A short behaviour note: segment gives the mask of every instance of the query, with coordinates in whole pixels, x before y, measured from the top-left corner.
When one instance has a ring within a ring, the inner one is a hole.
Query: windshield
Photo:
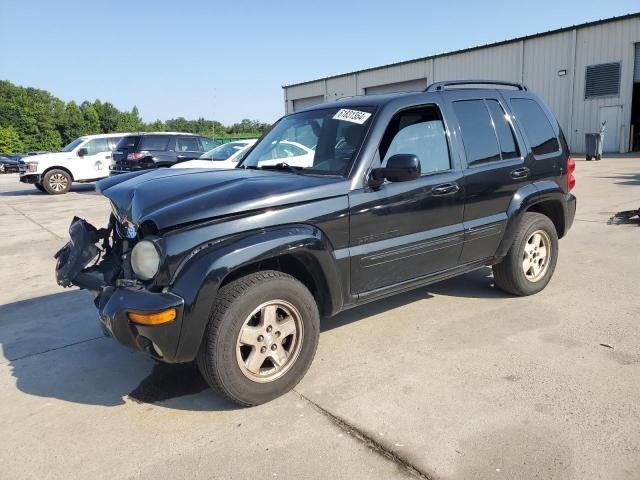
[[[70,152],[72,151],[86,139],[81,137],[74,140],[63,148],[61,152]]]
[[[232,142],[230,143],[224,144],[206,152],[199,157],[202,159],[206,159],[216,161],[223,161],[228,159],[233,155],[247,146],[247,144],[239,142]]]
[[[370,123],[374,109],[370,107],[356,107],[355,109],[337,108],[307,111],[287,116],[280,120],[273,128],[245,157],[240,167],[247,168],[279,169],[291,172],[292,168],[301,173],[337,175],[346,175],[359,150]]]

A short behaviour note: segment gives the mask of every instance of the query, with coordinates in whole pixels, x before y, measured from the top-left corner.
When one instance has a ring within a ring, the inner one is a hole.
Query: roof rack
[[[497,85],[513,87],[523,91],[528,91],[527,87],[523,83],[495,80],[457,80],[451,81],[436,82],[429,85],[425,90],[425,92],[442,91],[451,86],[474,85]]]

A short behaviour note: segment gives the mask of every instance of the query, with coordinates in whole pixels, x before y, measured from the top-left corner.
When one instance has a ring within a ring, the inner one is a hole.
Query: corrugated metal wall
[[[607,134],[620,138],[620,126],[624,129],[623,145],[626,151],[628,146],[635,53],[635,44],[640,42],[640,18],[628,18],[520,40],[461,53],[418,60],[285,87],[285,108],[287,113],[294,111],[294,102],[308,106],[319,101],[323,95],[325,102],[348,96],[365,94],[367,88],[384,85],[388,91],[393,83],[399,83],[398,90],[402,90],[403,82],[424,80],[428,82],[458,79],[495,79],[521,81],[545,100],[558,119],[573,151],[584,151],[584,133],[598,131],[603,107],[620,105],[619,125],[609,126]],[[617,61],[622,63],[620,96],[589,99],[584,99],[586,66]]]

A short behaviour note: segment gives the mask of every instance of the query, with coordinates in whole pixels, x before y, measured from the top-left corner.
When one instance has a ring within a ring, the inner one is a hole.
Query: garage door
[[[365,88],[365,95],[382,94],[400,92],[422,91],[426,89],[427,85],[427,78],[413,80],[400,82],[368,87]]]
[[[293,99],[293,112],[298,111],[319,104],[324,103],[324,98],[323,94],[318,96],[309,97],[297,99]]]

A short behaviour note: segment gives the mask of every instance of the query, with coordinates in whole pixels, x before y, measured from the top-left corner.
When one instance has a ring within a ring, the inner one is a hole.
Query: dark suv
[[[310,366],[319,340],[320,319],[361,304],[491,265],[496,287],[515,295],[536,294],[550,282],[558,257],[558,241],[571,227],[575,212],[573,164],[560,125],[539,98],[517,83],[475,81],[432,84],[425,92],[348,98],[284,116],[249,152],[237,168],[222,170],[161,170],[133,173],[101,180],[97,188],[111,201],[113,212],[106,228],[98,229],[77,218],[70,224],[71,241],[57,255],[57,282],[63,286],[77,285],[94,291],[103,329],[120,343],[170,363],[196,361],[207,383],[240,405],[256,405],[292,389]],[[314,152],[309,159],[294,166],[276,151],[284,144],[299,144]]]
[[[220,144],[208,138],[186,133],[162,132],[154,133],[141,133],[125,136],[118,144],[113,154],[113,159],[110,169],[112,175],[122,173],[162,167],[169,167],[180,162],[199,158],[202,153],[215,147]]]

